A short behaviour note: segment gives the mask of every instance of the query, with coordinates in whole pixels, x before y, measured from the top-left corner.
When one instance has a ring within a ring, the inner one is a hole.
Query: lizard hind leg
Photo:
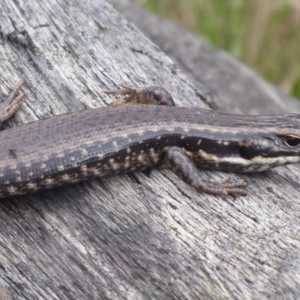
[[[19,104],[26,96],[27,95],[22,92],[20,92],[21,88],[25,85],[25,81],[23,80],[15,87],[8,97],[4,102],[0,103],[0,125],[6,120],[10,118],[19,108]]]

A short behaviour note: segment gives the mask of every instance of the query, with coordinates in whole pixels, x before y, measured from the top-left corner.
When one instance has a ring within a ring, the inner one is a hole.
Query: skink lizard
[[[108,107],[66,114],[0,131],[0,198],[35,192],[44,189],[52,188],[93,178],[163,167],[171,168],[182,180],[200,192],[225,195],[246,195],[246,182],[232,182],[228,179],[219,182],[203,179],[195,166],[231,172],[261,172],[275,167],[300,162],[300,116],[296,114],[287,114],[279,116],[252,116],[225,114],[210,110],[197,108],[175,107],[173,99],[165,89],[157,87],[143,88],[133,88],[126,87],[118,91],[106,91],[109,94],[121,93],[126,97],[118,100]],[[0,124],[7,119],[18,109],[20,101],[26,97],[21,90],[22,82],[0,106]]]

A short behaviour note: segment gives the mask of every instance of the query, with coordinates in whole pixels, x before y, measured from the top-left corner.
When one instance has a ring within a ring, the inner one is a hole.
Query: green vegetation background
[[[172,20],[200,35],[213,45],[229,52],[254,69],[265,78],[276,85],[282,90],[300,99],[300,0],[146,0],[138,1],[151,11],[159,15]]]

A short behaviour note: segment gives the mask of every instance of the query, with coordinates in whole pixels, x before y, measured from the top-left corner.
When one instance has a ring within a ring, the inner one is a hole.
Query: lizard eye
[[[300,145],[300,138],[293,137],[291,136],[286,136],[288,137],[284,137],[283,141],[286,146],[292,147],[296,147]]]

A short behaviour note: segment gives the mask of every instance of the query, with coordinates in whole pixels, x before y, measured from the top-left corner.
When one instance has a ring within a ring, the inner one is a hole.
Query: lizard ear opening
[[[248,160],[250,160],[259,155],[260,156],[265,156],[265,153],[268,153],[267,149],[263,149],[257,145],[254,141],[250,142],[251,141],[245,142],[245,141],[242,143],[240,143],[240,147],[239,152],[241,158]]]
[[[253,157],[253,154],[251,154],[251,148],[250,150],[249,146],[241,146],[240,149],[239,153],[242,158],[249,160]]]

